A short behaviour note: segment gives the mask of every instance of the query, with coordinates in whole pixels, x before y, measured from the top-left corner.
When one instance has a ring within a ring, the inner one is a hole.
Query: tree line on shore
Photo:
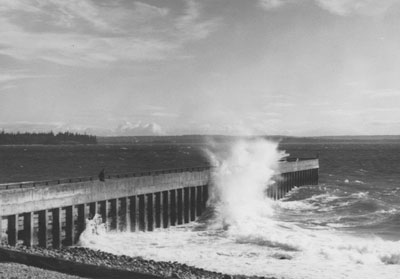
[[[97,144],[97,140],[96,136],[90,135],[67,132],[60,132],[56,134],[52,132],[32,133],[27,132],[21,133],[20,132],[14,133],[9,133],[1,130],[0,135],[0,145],[5,145],[44,144]]]

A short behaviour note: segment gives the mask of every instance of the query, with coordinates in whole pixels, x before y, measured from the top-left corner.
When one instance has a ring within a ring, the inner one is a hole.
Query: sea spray
[[[232,226],[238,229],[254,230],[255,219],[264,218],[273,214],[272,204],[270,199],[266,195],[267,188],[275,182],[272,179],[276,173],[278,161],[286,154],[277,150],[278,144],[260,138],[256,139],[241,140],[232,144],[229,148],[227,152],[213,151],[215,152],[207,151],[208,156],[212,164],[216,167],[212,177],[211,196],[209,204],[215,208],[216,216],[212,225],[215,229],[219,225],[226,228]]]
[[[280,248],[286,251],[296,251],[300,249],[298,239],[293,233],[292,225],[279,222],[273,218],[276,202],[267,196],[268,187],[276,187],[276,181],[279,177],[277,170],[279,160],[288,155],[284,151],[278,151],[278,144],[261,138],[251,138],[253,139],[242,140],[232,143],[227,150],[206,151],[211,162],[216,167],[212,177],[211,194],[209,205],[215,209],[215,217],[209,221],[209,229],[216,229],[221,228],[226,230],[226,234],[239,244],[252,244],[271,247]]]

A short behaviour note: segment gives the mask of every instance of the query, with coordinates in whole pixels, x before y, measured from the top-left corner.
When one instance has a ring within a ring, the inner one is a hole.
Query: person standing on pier
[[[104,183],[105,179],[105,169],[103,168],[100,172],[98,176],[100,181],[103,181]]]

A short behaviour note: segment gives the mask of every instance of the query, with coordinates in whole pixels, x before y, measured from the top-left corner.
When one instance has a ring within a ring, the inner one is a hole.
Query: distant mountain
[[[400,140],[400,135],[364,135],[362,136],[329,136],[313,137],[313,138],[321,140],[321,139],[328,140],[361,140],[365,141],[374,140],[391,140],[389,141],[396,140]]]
[[[123,136],[101,137],[97,137],[98,144],[193,144],[203,144],[207,142],[221,143],[234,141],[241,138],[253,138],[256,136],[238,136],[216,135],[183,135],[179,136]],[[296,137],[277,135],[273,135],[269,136],[262,136],[263,138],[274,141],[281,142],[282,144],[299,143],[335,142],[344,142],[348,143],[355,142],[375,142],[379,141],[390,142],[400,142],[400,135],[382,135],[360,136],[332,136],[310,137]]]

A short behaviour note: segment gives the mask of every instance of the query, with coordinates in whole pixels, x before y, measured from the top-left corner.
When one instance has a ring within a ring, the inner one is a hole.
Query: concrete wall
[[[284,173],[288,173],[300,171],[315,169],[319,169],[319,161],[316,157],[315,159],[310,159],[304,160],[298,159],[300,160],[292,161],[288,162],[284,161],[278,163],[278,173],[282,174]]]
[[[4,190],[0,191],[0,216],[4,216],[14,214],[20,214],[26,212],[69,206],[75,204],[80,204],[131,196],[140,195],[157,192],[194,186],[207,185],[209,180],[210,174],[209,170],[199,171],[161,174],[155,175],[114,179],[106,179],[105,183],[98,180],[94,181],[78,182],[47,186],[43,186],[19,189]]]

